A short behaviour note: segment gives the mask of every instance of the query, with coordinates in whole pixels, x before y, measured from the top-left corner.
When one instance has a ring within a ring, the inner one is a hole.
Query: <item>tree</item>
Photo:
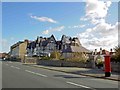
[[[118,61],[116,62],[120,62],[120,46],[116,46],[114,50],[115,50],[115,59]]]

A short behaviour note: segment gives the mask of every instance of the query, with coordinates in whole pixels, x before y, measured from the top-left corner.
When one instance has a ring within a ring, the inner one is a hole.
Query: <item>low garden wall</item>
[[[75,67],[88,68],[92,68],[92,64],[90,62],[86,63],[78,62],[69,61],[59,60],[38,60],[37,63],[39,65],[44,65],[51,66],[55,66],[62,67],[60,66],[67,67]]]
[[[117,62],[111,62],[111,71],[115,72],[119,72],[120,74],[120,63],[119,62],[115,63]]]
[[[24,59],[22,63],[29,64],[37,64],[37,62],[38,58],[34,57],[25,57],[25,61]]]

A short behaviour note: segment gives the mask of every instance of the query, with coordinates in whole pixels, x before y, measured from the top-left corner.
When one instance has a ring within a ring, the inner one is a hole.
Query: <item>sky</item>
[[[19,41],[24,41],[24,39],[27,39],[32,41],[36,39],[37,37],[38,36],[49,37],[53,34],[57,40],[60,40],[63,34],[69,36],[74,37],[78,37],[82,45],[83,46],[90,50],[98,49],[102,48],[108,50],[118,45],[118,24],[119,26],[118,19],[118,3],[116,2],[112,2],[108,0],[106,2],[102,1],[94,0],[88,0],[85,2],[2,2],[2,38],[0,41],[0,46],[2,46],[2,50],[0,52],[9,52],[10,50],[10,46],[14,44]]]

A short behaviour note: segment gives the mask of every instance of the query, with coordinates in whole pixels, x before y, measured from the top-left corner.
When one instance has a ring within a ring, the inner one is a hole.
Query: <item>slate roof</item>
[[[49,41],[47,40],[43,41],[42,42],[42,46],[46,46],[47,45]]]
[[[52,36],[53,37],[55,40],[54,35],[51,35],[51,37],[47,38],[42,38],[41,36],[41,38],[46,40],[44,41],[42,41],[38,43],[38,38],[37,40],[36,42],[39,44],[39,47],[41,43],[43,47],[44,45],[44,47],[47,46],[47,45],[50,41]]]
[[[67,53],[70,52],[68,53],[75,52],[90,52],[90,51],[82,46],[77,47],[79,46],[70,46],[66,49],[63,49],[62,51],[63,53]]]
[[[34,41],[32,42],[30,42],[27,46],[27,48],[31,49],[32,47],[34,49],[36,46],[36,42]]]
[[[57,46],[58,45],[61,45],[62,42],[60,41],[56,41]]]
[[[24,42],[22,41],[20,41],[11,46],[12,49],[16,47],[22,43]]]

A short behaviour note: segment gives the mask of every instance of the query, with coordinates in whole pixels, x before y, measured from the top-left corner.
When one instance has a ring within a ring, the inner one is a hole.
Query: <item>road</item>
[[[91,90],[98,88],[118,88],[118,82],[116,81],[109,80],[96,78],[85,76],[78,75],[65,73],[61,72],[55,71],[39,68],[33,67],[26,65],[24,65],[18,62],[4,61],[2,63],[2,88],[84,88],[93,89]],[[0,62],[1,64],[1,60]]]

